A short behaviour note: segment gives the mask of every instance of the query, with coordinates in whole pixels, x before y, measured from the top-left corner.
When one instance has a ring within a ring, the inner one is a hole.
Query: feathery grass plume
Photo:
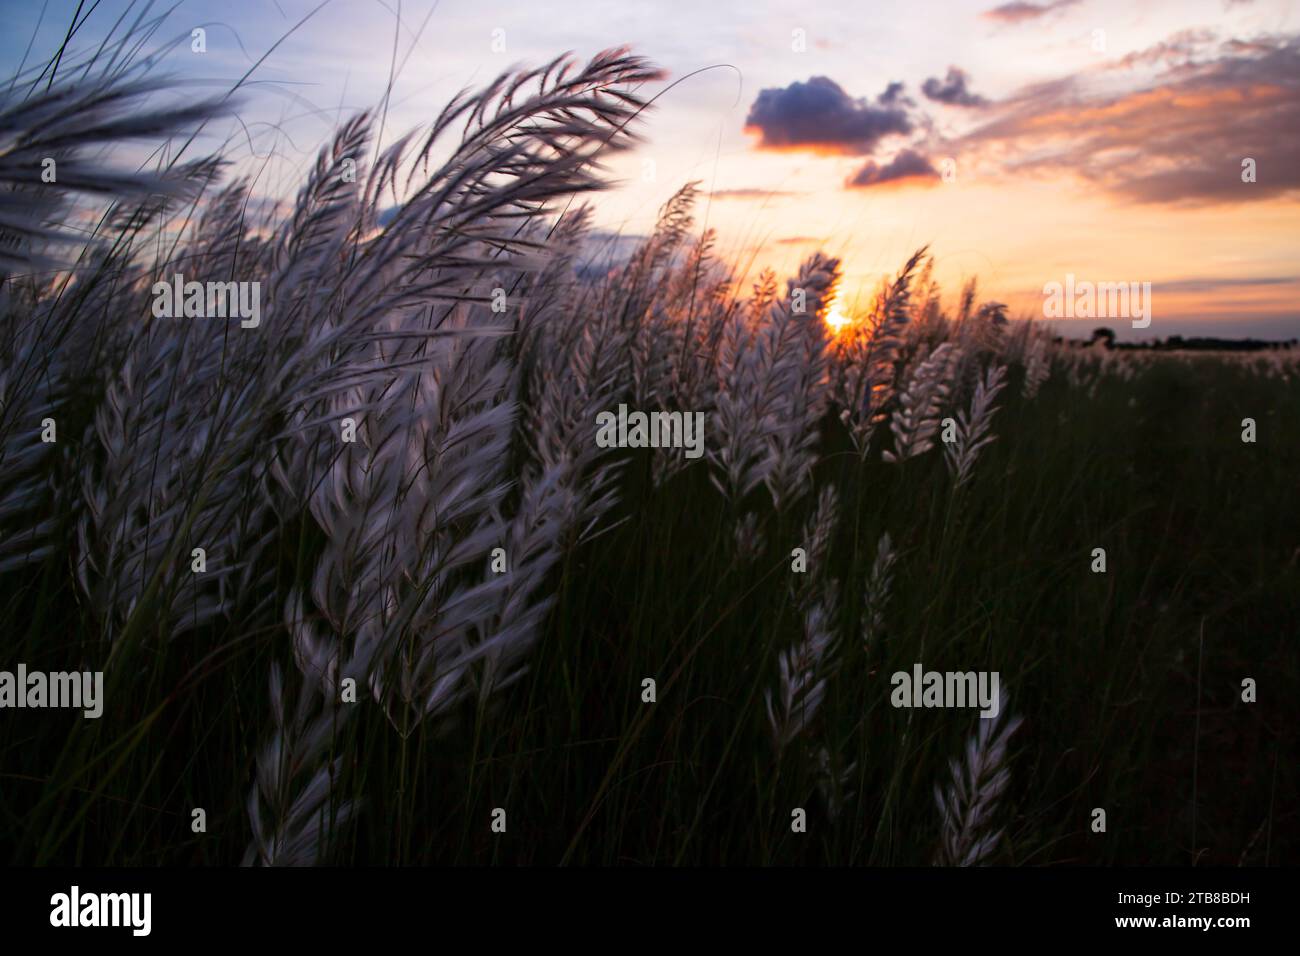
[[[778,512],[788,507],[805,493],[810,485],[820,424],[829,403],[828,349],[829,339],[822,313],[839,279],[839,261],[817,254],[809,260],[801,271],[798,288],[804,291],[806,297],[804,313],[782,314],[781,319],[794,322],[796,330],[793,341],[789,343],[784,332],[770,326],[767,338],[760,340],[760,355],[771,360],[772,373],[780,379],[776,427],[770,434],[771,466],[764,479]],[[783,348],[789,357],[777,356],[772,349]]]
[[[584,204],[560,214],[544,237],[545,246],[537,251],[545,257],[544,265],[534,272],[525,272],[520,275],[517,287],[505,287],[508,294],[511,312],[517,316],[514,335],[505,343],[525,372],[541,352],[536,339],[544,328],[561,325],[574,315],[573,304],[583,295],[575,272],[579,253],[590,233],[592,212],[590,205]]]
[[[883,631],[884,611],[892,590],[893,572],[897,557],[888,532],[884,532],[879,539],[873,564],[864,588],[862,620],[862,639],[864,648],[870,652]]]
[[[731,502],[738,502],[763,483],[781,508],[785,507],[805,488],[817,437],[809,423],[815,421],[826,401],[825,333],[819,314],[838,275],[838,261],[816,252],[804,262],[796,279],[789,280],[785,299],[770,302],[758,322],[747,322],[739,312],[729,318],[721,336],[718,369],[719,379],[715,437],[708,452],[714,467],[710,480]],[[805,308],[796,313],[799,291]]]
[[[669,310],[665,288],[693,221],[692,211],[698,191],[698,182],[692,181],[681,187],[660,209],[655,229],[620,270],[616,290],[617,311],[622,325],[632,330],[630,355],[634,402],[638,408],[646,409],[664,407],[674,354],[678,348],[682,330]]]
[[[944,342],[928,354],[921,352],[910,376],[898,397],[898,405],[893,414],[890,424],[895,441],[894,451],[883,451],[882,457],[886,462],[899,463],[918,456],[932,448],[944,406],[948,398],[955,365],[962,354],[953,343]]]
[[[752,286],[752,295],[747,304],[748,311],[746,315],[752,324],[756,324],[771,306],[775,303],[779,287],[777,273],[770,267],[764,267]]]
[[[441,116],[414,161],[424,163],[435,139],[456,117],[468,119],[457,152],[401,205],[390,223],[347,262],[345,276],[333,286],[355,291],[338,301],[344,319],[327,332],[330,365],[314,392],[335,402],[315,423],[331,429],[344,414],[360,412],[357,443],[340,445],[324,474],[312,477],[311,512],[329,540],[313,577],[312,600],[331,623],[333,648],[316,652],[334,660],[350,646],[368,645],[374,662],[371,689],[397,728],[407,733],[423,718],[445,712],[479,686],[496,686],[501,668],[514,672],[513,651],[530,642],[537,615],[528,608],[545,554],[535,535],[548,542],[562,523],[550,513],[571,497],[561,486],[574,480],[566,468],[545,468],[533,498],[525,488],[511,539],[524,551],[515,557],[517,576],[486,575],[489,551],[500,544],[521,371],[499,337],[510,331],[473,291],[486,277],[515,266],[511,260],[494,261],[495,252],[523,252],[537,245],[519,222],[543,213],[549,200],[598,187],[586,170],[600,149],[628,143],[623,127],[641,104],[634,96],[605,87],[658,76],[640,61],[617,52],[601,54],[575,76],[562,60],[543,70],[502,77],[477,96],[458,98]],[[374,211],[377,195],[397,178],[405,140],[383,154],[367,183],[366,209]],[[379,335],[337,335],[356,328],[351,314],[372,297],[360,314],[379,325]],[[540,91],[519,103],[519,91],[535,82]],[[485,683],[474,675],[481,664],[497,674]]]
[[[705,403],[717,389],[716,367],[717,353],[726,319],[742,305],[733,293],[733,274],[715,254],[717,232],[708,227],[690,247],[681,264],[668,278],[667,297],[682,326],[678,339],[679,353],[673,360],[674,392],[679,401]]]
[[[968,413],[964,408],[956,411],[955,441],[943,445],[944,456],[950,472],[954,478],[954,490],[961,487],[970,479],[975,462],[981,449],[996,439],[989,433],[992,418],[997,409],[996,398],[1006,384],[1006,366],[992,365],[986,369],[983,377],[977,380]]]
[[[304,296],[293,298],[291,326],[323,311],[290,370],[302,375],[301,366],[321,366],[303,383],[312,399],[354,386],[357,380],[377,373],[364,370],[382,339],[397,344],[445,335],[442,327],[456,303],[483,303],[486,280],[504,269],[523,269],[544,243],[528,225],[549,210],[552,202],[603,186],[591,169],[600,152],[627,148],[633,140],[624,127],[642,104],[635,96],[612,87],[657,77],[640,59],[609,50],[578,71],[569,60],[559,59],[543,69],[501,76],[478,94],[461,94],[440,114],[420,148],[412,149],[413,132],[383,151],[367,179],[349,251],[318,284],[329,295],[323,303]],[[446,163],[429,172],[430,153],[458,122],[465,128]],[[377,210],[386,191],[407,193],[388,224],[377,230]],[[423,349],[418,344],[400,360],[418,364]],[[508,330],[499,324],[493,335]]]
[[[374,208],[364,204],[360,185],[344,174],[351,162],[358,174],[365,169],[365,157],[371,134],[371,117],[362,111],[340,126],[329,146],[321,151],[295,201],[292,212],[277,231],[281,238],[272,251],[269,298],[289,321],[280,322],[284,332],[291,334],[295,342],[302,341],[312,328],[307,321],[313,313],[331,309],[332,282],[336,280],[346,258],[356,254],[366,232],[374,226],[368,215]]]
[[[1024,355],[1025,376],[1022,389],[1024,398],[1033,399],[1050,375],[1051,361],[1047,344],[1043,337],[1036,335],[1027,346]]]
[[[941,817],[942,834],[935,860],[937,866],[977,866],[985,863],[995,854],[1003,830],[993,828],[999,801],[1010,780],[1007,752],[1009,739],[1022,722],[1020,717],[1006,719],[1007,701],[1005,692],[1001,692],[997,717],[978,719],[978,728],[968,741],[963,761],[949,760],[951,779],[946,791],[936,783],[934,793]]]
[[[204,100],[169,109],[155,103],[156,95],[170,86],[164,77],[131,76],[131,71],[69,74],[44,88],[15,82],[0,88],[0,275],[57,268],[64,264],[64,248],[84,249],[96,236],[66,224],[76,199],[115,200],[158,196],[185,197],[190,180],[185,170],[135,171],[111,167],[101,149],[92,159],[85,154],[94,147],[111,147],[130,140],[165,138],[217,116],[224,108],[220,101]]]
[[[710,228],[692,246],[681,264],[668,278],[666,289],[667,309],[662,312],[671,319],[659,329],[662,341],[671,344],[666,385],[662,390],[664,407],[673,411],[702,412],[710,419],[716,407],[718,386],[717,357],[727,320],[740,306],[731,291],[731,277],[712,253],[717,234]],[[652,460],[654,485],[659,486],[693,463],[676,449],[656,449]]]
[[[594,317],[590,323],[573,323],[560,329],[546,328],[539,333],[536,347],[530,354],[532,369],[532,402],[528,419],[533,467],[544,470],[557,469],[571,485],[564,522],[581,541],[595,534],[601,518],[617,502],[617,480],[625,461],[600,449],[593,440],[597,414],[615,406],[622,396],[628,334],[607,318]],[[577,332],[576,340],[568,336],[570,332]]]
[[[606,296],[631,332],[630,358],[633,402],[638,409],[710,413],[714,403],[717,384],[714,362],[725,318],[734,307],[729,295],[730,278],[713,255],[716,234],[710,229],[688,247],[685,237],[692,223],[690,212],[699,191],[697,182],[685,184],[661,209],[656,229],[614,278],[612,294]],[[678,450],[659,448],[652,453],[652,482],[657,488],[691,463]]]
[[[273,318],[294,347],[283,359],[282,389],[293,425],[276,475],[283,489],[316,489],[311,502],[318,521],[333,525],[342,577],[349,578],[367,561],[375,573],[394,561],[407,568],[419,563],[419,541],[383,542],[383,528],[396,517],[396,509],[426,513],[434,503],[403,502],[411,490],[402,474],[403,444],[423,445],[428,423],[453,443],[489,429],[508,430],[513,411],[499,404],[512,369],[492,359],[491,346],[455,348],[452,338],[500,336],[510,329],[486,317],[470,319],[484,276],[511,263],[493,258],[537,249],[539,243],[525,227],[551,200],[599,186],[585,168],[602,149],[625,149],[631,138],[623,129],[642,101],[612,87],[657,76],[640,59],[609,50],[575,73],[571,61],[557,60],[544,69],[500,77],[479,94],[458,96],[439,116],[423,146],[408,156],[409,134],[384,152],[369,176],[359,204],[338,173],[342,159],[359,160],[369,129],[364,115],[345,125],[304,189],[279,256],[278,283],[286,288]],[[360,510],[372,529],[362,534],[349,501],[348,455],[341,461],[336,429],[342,417],[352,417],[384,464],[372,475],[374,461],[353,475],[380,497]],[[396,190],[401,167],[424,168],[434,143],[451,125],[463,121],[466,126],[452,157],[413,188],[385,229],[376,232],[378,204],[385,190]],[[328,557],[317,579],[317,596],[340,622],[339,594],[322,582],[339,579]],[[485,513],[495,505],[501,490],[485,489],[480,505]],[[435,406],[463,412],[456,423],[440,420]],[[473,398],[462,402],[448,378],[465,384]],[[430,414],[423,422],[410,410],[422,407]]]
[[[956,316],[954,321],[959,330],[970,320],[977,292],[978,285],[976,277],[971,277],[966,282],[963,287]]]
[[[517,681],[526,671],[526,658],[536,641],[545,615],[554,601],[554,596],[540,596],[548,575],[560,559],[567,529],[566,522],[575,510],[569,499],[574,495],[567,466],[556,466],[526,483],[518,509],[508,524],[503,522],[502,544],[508,561],[504,587],[495,592],[495,602],[478,623],[465,652],[482,661],[470,675],[480,701],[486,702],[491,694]]]
[[[337,696],[327,699],[315,685],[306,681],[298,694],[293,714],[287,716],[285,688],[279,664],[271,665],[270,696],[275,729],[257,756],[255,782],[249,793],[247,807],[253,835],[243,860],[243,866],[311,866],[326,862],[335,832],[352,817],[356,808],[351,802],[334,798],[335,782],[341,769],[343,755],[333,755],[352,708],[337,706]],[[355,679],[364,668],[358,668],[350,675]]]
[[[114,640],[138,611],[145,625],[173,637],[232,610],[262,548],[270,518],[266,468],[257,450],[269,435],[271,408],[259,369],[266,359],[256,336],[225,333],[237,319],[190,321],[163,318],[149,321],[134,333],[95,413],[92,458],[83,472],[85,510],[79,529],[83,584],[100,615],[105,636]],[[188,247],[184,268],[196,275],[239,275],[243,268],[222,236],[243,234],[239,211],[248,186],[239,182],[218,197],[198,224],[198,239]],[[207,571],[194,573],[189,556],[196,547],[206,551]]]
[[[877,297],[869,324],[863,326],[853,325],[836,340],[832,364],[833,392],[840,416],[860,457],[866,459],[876,427],[886,416],[886,408],[893,397],[896,375],[895,365],[910,319],[911,289],[915,272],[927,253],[928,247],[922,247],[913,254],[892,282],[882,288]]]
[[[775,699],[770,689],[764,693],[774,750],[778,760],[792,742],[807,730],[816,718],[826,693],[827,679],[836,667],[834,626],[836,613],[835,582],[829,581],[819,599],[811,603],[804,612],[804,638],[797,644],[780,652],[778,656],[778,680]]]
[[[450,706],[469,690],[463,684],[471,658],[464,654],[469,634],[488,613],[504,582],[498,578],[479,585],[462,580],[469,569],[486,571],[489,553],[500,541],[495,517],[504,502],[508,480],[503,470],[515,423],[509,364],[494,358],[494,345],[485,338],[470,338],[426,358],[426,364],[368,386],[356,403],[369,407],[355,443],[344,445],[312,500],[312,514],[328,538],[313,578],[312,598],[329,620],[340,645],[369,646],[377,671],[370,685],[393,718],[399,703],[411,706],[415,720]],[[411,726],[394,718],[395,726]]]
[[[59,445],[42,441],[43,421],[53,419],[57,428],[58,410],[65,398],[64,371],[58,356],[45,356],[38,323],[32,320],[21,324],[16,312],[28,305],[11,302],[0,322],[0,574],[41,560],[53,551],[48,539],[57,526],[48,475],[50,459]]]
[[[952,337],[952,325],[942,312],[939,287],[933,276],[934,268],[934,258],[928,255],[914,281],[910,297],[911,303],[912,319],[907,328],[908,337],[913,341],[933,343],[947,340]]]
[[[963,401],[971,396],[982,374],[981,357],[1001,357],[1005,351],[1006,306],[997,302],[985,302],[976,312],[970,313],[970,304],[963,303],[962,308],[967,310],[966,318],[954,322],[950,339],[962,352],[962,358],[956,370],[953,389],[955,401]],[[974,296],[974,279],[967,286],[965,292]]]
[[[813,593],[813,582],[823,579],[829,567],[829,557],[838,518],[838,492],[835,485],[828,484],[820,491],[816,507],[805,527],[802,543],[806,550],[808,571],[797,580],[796,594],[804,600]]]
[[[763,481],[769,462],[759,439],[759,423],[751,406],[756,360],[754,344],[757,322],[737,313],[726,323],[719,351],[719,383],[716,419],[716,437],[707,452],[714,469],[711,479],[715,487],[736,504]]]
[[[619,298],[617,310],[621,323],[639,327],[644,321],[648,310],[659,294],[658,282],[677,255],[693,223],[692,209],[699,192],[699,181],[690,181],[683,185],[660,208],[654,231],[621,269],[617,270]],[[638,402],[647,402],[654,399],[653,391],[644,390],[653,383],[647,380],[636,393]],[[643,376],[650,367],[649,356],[633,355],[634,367],[640,368]]]
[[[159,106],[153,96],[167,85],[163,79],[135,77],[136,68],[91,70],[87,63],[78,77],[69,72],[38,89],[36,73],[15,76],[0,92],[0,573],[37,561],[49,553],[48,537],[60,525],[54,514],[69,515],[76,507],[63,480],[46,477],[55,451],[70,464],[79,454],[71,420],[60,412],[69,396],[101,373],[100,344],[122,311],[132,281],[123,261],[133,236],[144,227],[144,211],[195,195],[214,168],[211,162],[179,164],[155,173],[114,168],[113,148],[127,141],[171,136],[221,113],[221,106],[207,99],[178,109]],[[58,430],[58,443],[41,441],[42,423],[51,418]],[[91,228],[70,225],[80,216]]]
[[[575,286],[571,300],[562,304],[553,324],[559,325],[549,349],[584,348],[589,359],[596,359],[601,376],[613,374],[619,386],[600,389],[611,399],[624,397],[623,380],[631,380],[630,401],[640,410],[664,409],[707,412],[712,403],[713,376],[708,366],[708,336],[719,323],[714,315],[724,308],[727,280],[712,256],[714,237],[710,230],[689,248],[685,245],[698,184],[688,182],[661,209],[656,228],[627,261],[593,284]],[[690,462],[676,449],[657,449],[652,458],[652,477],[657,487]],[[530,388],[553,404],[572,404],[561,394],[566,385],[551,378],[556,373],[535,371]],[[538,349],[534,356],[540,367],[549,369],[566,360],[563,354],[551,356]],[[581,438],[588,443],[591,416],[613,404],[591,407]]]

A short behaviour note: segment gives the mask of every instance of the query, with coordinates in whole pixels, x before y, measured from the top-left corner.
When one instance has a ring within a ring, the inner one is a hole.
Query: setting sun
[[[833,334],[839,334],[851,321],[850,317],[844,314],[840,306],[841,293],[837,290],[827,306],[824,320]]]

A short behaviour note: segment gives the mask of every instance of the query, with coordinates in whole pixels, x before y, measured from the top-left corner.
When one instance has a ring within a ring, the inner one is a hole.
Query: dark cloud
[[[1051,2],[1039,4],[1014,0],[987,11],[983,14],[985,18],[1005,23],[1018,23],[1038,18],[1056,10],[1077,4],[1080,0],[1055,0]]]
[[[950,67],[944,80],[933,77],[926,79],[922,86],[922,92],[928,99],[948,105],[967,107],[983,107],[989,103],[986,99],[970,91],[967,86],[968,76],[964,71],[956,67]]]
[[[897,80],[889,83],[884,92],[877,97],[877,103],[883,106],[909,106],[914,105],[912,100],[904,94],[905,84]]]
[[[999,103],[995,120],[952,142],[950,147],[992,165],[1000,162],[1003,175],[1074,173],[1094,187],[1136,202],[1193,204],[1250,202],[1300,191],[1300,38],[1258,38],[1250,44],[1223,45],[1213,60],[1173,64],[1141,88],[1118,94],[1093,88],[1086,73],[1028,88]],[[1255,160],[1256,182],[1242,182],[1242,161]]]
[[[899,100],[902,84],[891,84],[875,104],[851,97],[835,82],[825,76],[814,76],[806,82],[795,82],[784,88],[771,88],[760,91],[746,119],[746,130],[761,133],[759,148],[778,149],[794,148],[828,152],[858,154],[870,153],[885,136],[910,133],[914,125]]]
[[[849,187],[870,187],[907,179],[938,179],[939,175],[926,157],[913,149],[904,149],[886,164],[882,166],[873,161],[868,161],[848,182]]]

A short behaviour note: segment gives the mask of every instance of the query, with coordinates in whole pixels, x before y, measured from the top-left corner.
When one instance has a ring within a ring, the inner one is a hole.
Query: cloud
[[[904,149],[889,162],[883,166],[869,160],[846,184],[851,187],[869,187],[911,179],[926,180],[937,180],[939,175],[926,157],[911,149]]]
[[[1201,277],[1185,278],[1154,283],[1155,288],[1161,292],[1210,292],[1227,288],[1248,288],[1300,284],[1300,276],[1266,276],[1264,277],[1229,277],[1209,278]]]
[[[886,106],[907,106],[914,105],[912,100],[904,94],[905,84],[898,81],[891,81],[884,90],[877,98],[877,103]]]
[[[1055,0],[1047,3],[1037,4],[1020,0],[1014,0],[987,11],[982,15],[986,18],[1004,23],[1014,24],[1038,18],[1058,9],[1062,9],[1077,4],[1080,0]]]
[[[797,195],[797,193],[781,190],[774,190],[758,188],[737,188],[731,189],[714,190],[709,195],[714,199],[764,199]]]
[[[1215,59],[1171,65],[1139,88],[1121,92],[1093,88],[1091,74],[1079,74],[1028,88],[999,103],[990,122],[948,145],[989,166],[1000,164],[1003,175],[1072,173],[1095,187],[1134,202],[1191,204],[1244,203],[1300,191],[1300,37],[1261,39],[1247,47],[1223,45]],[[1248,158],[1256,162],[1256,183],[1242,182],[1242,162]]]
[[[1174,34],[1162,41],[1142,50],[1131,52],[1117,62],[1116,66],[1128,68],[1139,66],[1173,63],[1185,63],[1201,53],[1205,52],[1206,47],[1214,42],[1216,35],[1214,31],[1205,29],[1189,29]],[[1244,52],[1253,52],[1248,47]],[[1261,52],[1258,48],[1254,52]]]
[[[967,107],[983,107],[989,103],[986,99],[970,91],[967,87],[968,75],[962,70],[954,66],[949,68],[945,79],[941,80],[936,77],[927,78],[922,85],[922,93],[930,100],[948,105]]]
[[[875,103],[851,97],[834,81],[824,76],[814,76],[806,82],[795,82],[784,88],[771,88],[760,91],[749,112],[744,129],[760,134],[759,149],[806,149],[819,152],[849,154],[869,154],[881,140],[889,135],[910,133],[914,126],[904,106],[901,84],[891,84]]]

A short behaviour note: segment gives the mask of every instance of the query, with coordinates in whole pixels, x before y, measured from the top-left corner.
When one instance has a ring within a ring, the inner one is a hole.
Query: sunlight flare
[[[841,304],[841,293],[838,288],[826,306],[824,320],[833,335],[838,335],[850,324],[851,318],[842,311]]]

